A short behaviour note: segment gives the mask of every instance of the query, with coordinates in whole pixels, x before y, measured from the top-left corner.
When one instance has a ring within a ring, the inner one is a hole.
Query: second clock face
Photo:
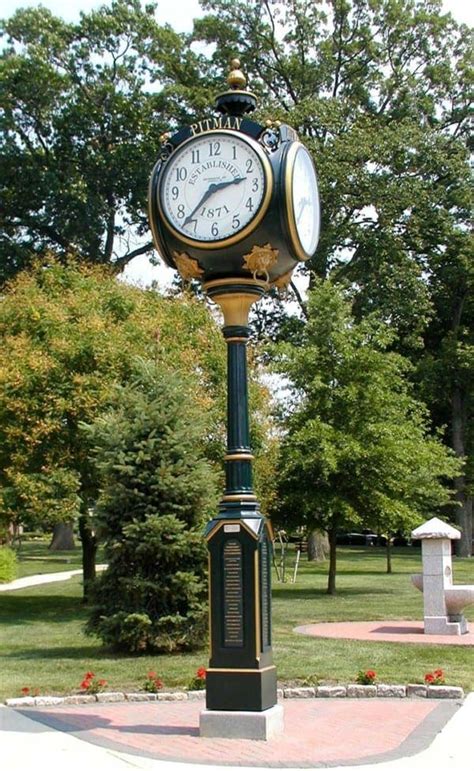
[[[267,210],[271,194],[272,171],[266,155],[257,143],[243,138],[233,132],[206,132],[206,133],[188,140],[174,152],[167,162],[160,184],[159,206],[166,225],[184,241],[206,243],[213,248],[242,239],[258,225]]]

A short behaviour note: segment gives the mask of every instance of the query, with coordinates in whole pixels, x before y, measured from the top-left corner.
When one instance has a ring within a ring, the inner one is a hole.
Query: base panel
[[[283,733],[284,728],[283,715],[283,707],[276,705],[269,709],[257,712],[247,711],[217,711],[203,710],[200,714],[200,736],[210,738],[229,738],[248,739],[264,741],[268,740]]]
[[[216,669],[208,668],[206,676],[206,706],[208,710],[260,712],[272,708],[277,702],[277,679],[275,666],[270,666],[260,670]]]

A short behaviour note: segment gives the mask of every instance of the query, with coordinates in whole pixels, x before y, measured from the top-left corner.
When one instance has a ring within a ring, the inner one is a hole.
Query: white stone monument
[[[422,541],[422,559],[423,573],[411,576],[413,584],[423,593],[424,605],[424,634],[443,635],[460,635],[468,632],[468,625],[462,611],[465,606],[474,603],[474,585],[463,585],[453,586],[453,577],[451,551],[451,541],[460,538],[459,530],[437,518],[433,518],[411,532],[411,537]]]

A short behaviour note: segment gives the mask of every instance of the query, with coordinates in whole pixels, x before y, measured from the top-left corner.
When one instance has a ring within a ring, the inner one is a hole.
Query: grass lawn
[[[43,539],[37,539],[33,540],[25,540],[21,545],[17,551],[18,564],[17,567],[17,578],[33,575],[80,569],[82,568],[82,554],[80,545],[76,547],[73,551],[62,551],[48,552],[48,546],[50,539],[47,541]]]
[[[385,574],[384,550],[375,548],[341,547],[338,551],[338,593],[334,598],[326,595],[326,565],[302,562],[296,584],[278,584],[274,577],[273,632],[274,653],[280,682],[353,682],[359,669],[376,669],[379,681],[401,683],[422,681],[425,673],[439,667],[445,670],[448,683],[461,685],[467,690],[474,690],[474,653],[472,648],[316,639],[293,634],[292,627],[316,621],[422,619],[422,595],[412,587],[408,574],[421,571],[420,549],[394,549],[392,576]],[[81,603],[82,587],[78,576],[66,582],[56,583],[0,594],[0,700],[19,695],[22,687],[38,688],[42,694],[62,694],[77,691],[85,672],[91,669],[100,677],[105,677],[111,690],[135,690],[141,686],[149,670],[154,670],[161,676],[166,687],[185,686],[200,665],[207,665],[207,650],[196,654],[156,656],[119,656],[104,649],[96,639],[85,636],[83,628],[88,612]],[[31,543],[21,558],[20,575],[57,570],[75,569],[80,563],[80,553],[69,553],[70,563],[40,559],[46,555],[38,544],[36,558]],[[454,559],[455,583],[474,583],[474,560]],[[468,619],[474,624],[474,614],[472,606],[467,613]]]

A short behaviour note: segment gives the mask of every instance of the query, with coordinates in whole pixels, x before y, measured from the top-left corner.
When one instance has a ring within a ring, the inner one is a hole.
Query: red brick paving
[[[423,623],[410,621],[380,621],[358,622],[342,622],[309,624],[295,628],[295,632],[306,635],[325,638],[344,639],[354,639],[368,641],[385,641],[401,643],[414,643],[444,645],[474,646],[474,632],[471,631],[463,635],[430,635],[424,634]]]
[[[299,700],[284,700],[285,730],[283,735],[268,742],[230,739],[199,738],[199,713],[204,706],[203,702],[120,704],[97,704],[36,709],[27,712],[29,716],[57,729],[71,732],[85,740],[111,747],[121,751],[166,760],[207,764],[254,766],[313,766],[328,763],[332,764],[363,759],[393,751],[416,729],[423,735],[422,722],[441,704],[433,700],[351,699],[331,700],[327,699]]]

